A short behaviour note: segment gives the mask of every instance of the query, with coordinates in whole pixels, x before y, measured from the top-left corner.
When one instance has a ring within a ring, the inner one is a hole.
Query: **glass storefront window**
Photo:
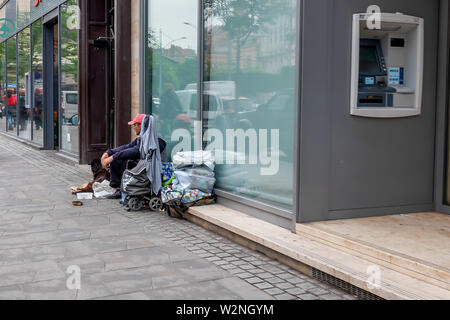
[[[30,28],[26,28],[18,34],[18,82],[17,117],[19,133],[20,137],[31,141],[32,133],[32,121],[31,94],[30,52]]]
[[[17,133],[16,129],[17,127],[17,76],[16,49],[16,35],[6,41],[7,55],[7,85],[6,96],[3,97],[6,103],[7,125],[7,131],[13,133]]]
[[[6,131],[7,123],[6,105],[5,102],[4,97],[6,97],[6,58],[5,43],[1,43],[0,46],[0,131]]]
[[[62,116],[61,131],[61,149],[74,154],[79,154],[79,122],[78,89],[78,30],[68,22],[74,13],[68,10],[70,6],[76,6],[78,1],[70,0],[61,6],[61,85],[61,104],[60,108]]]
[[[172,134],[183,137],[184,146],[181,150],[188,151],[194,149],[193,136],[194,128],[197,117],[197,93],[198,71],[197,34],[198,0],[176,0],[170,1],[156,0],[147,2],[148,8],[148,20],[146,56],[146,92],[148,104],[152,108],[147,108],[147,112],[151,110],[157,121],[159,132],[168,144],[166,154],[168,160],[174,150],[175,146],[179,145],[179,140],[172,141]]]
[[[254,0],[241,0],[226,2],[215,0],[205,1],[204,16],[205,20],[204,39],[204,78],[203,126],[206,140],[212,142],[207,147],[214,150],[218,164],[216,171],[217,181],[216,188],[241,196],[290,210],[293,205],[293,187],[294,137],[296,50],[296,0],[275,0],[259,1],[257,7]]]
[[[42,24],[42,20],[38,19],[32,26],[32,68],[33,94],[32,101],[34,129],[33,130],[33,141],[43,146],[43,43]]]
[[[3,21],[1,27],[2,32],[0,40],[9,39],[0,44],[0,130],[8,132],[27,140],[31,140],[40,145],[44,145],[44,114],[46,109],[44,105],[43,62],[43,30],[42,17],[45,13],[59,5],[60,12],[58,23],[53,24],[53,46],[49,46],[49,50],[53,49],[53,69],[54,99],[55,110],[47,110],[54,115],[54,130],[55,146],[74,155],[79,155],[78,69],[78,30],[75,24],[76,18],[74,14],[79,6],[77,0],[66,0],[43,1],[37,7],[32,0],[8,0],[0,10],[0,17]],[[36,21],[30,25],[32,20]]]

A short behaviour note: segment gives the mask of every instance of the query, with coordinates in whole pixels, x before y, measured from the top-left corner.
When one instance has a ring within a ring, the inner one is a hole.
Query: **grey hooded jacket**
[[[147,115],[144,120],[142,124],[142,130],[140,136],[141,141],[140,148],[141,158],[145,161],[146,165],[147,175],[152,185],[153,194],[158,195],[162,186],[162,182],[161,175],[162,169],[161,156],[159,144],[159,135],[156,126],[156,122],[153,116]]]

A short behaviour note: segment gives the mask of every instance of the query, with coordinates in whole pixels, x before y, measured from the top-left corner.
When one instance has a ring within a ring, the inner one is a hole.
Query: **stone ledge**
[[[303,269],[308,273],[309,268],[314,268],[385,299],[394,300],[442,300],[450,299],[450,292],[444,289],[408,275],[402,272],[395,271],[380,264],[350,254],[316,241],[294,234],[287,230],[220,205],[197,207],[191,208],[186,218],[201,225],[206,222],[229,232],[229,236],[235,235],[257,245],[258,247],[268,249],[280,256],[296,262],[304,266]],[[368,286],[369,275],[367,270],[374,265],[378,267],[381,273],[381,282],[379,287]]]

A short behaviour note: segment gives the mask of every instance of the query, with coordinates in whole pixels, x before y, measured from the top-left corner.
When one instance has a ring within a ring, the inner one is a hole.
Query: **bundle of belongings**
[[[173,164],[165,164],[167,172],[163,174],[170,182],[162,188],[161,196],[165,209],[170,216],[175,217],[182,217],[185,212],[191,207],[196,206],[207,205],[215,203],[216,197],[213,192],[215,182],[216,182],[214,171],[215,168],[214,159],[211,151],[197,151],[193,152],[181,152],[176,154],[173,158]],[[171,179],[169,179],[170,175],[170,170],[174,170]]]
[[[91,169],[93,176],[93,181],[87,183],[81,186],[77,187],[72,187],[72,194],[76,195],[80,193],[94,193],[94,189],[99,185],[105,185],[109,186],[110,173],[107,169],[103,169],[100,159],[98,159],[91,162]]]

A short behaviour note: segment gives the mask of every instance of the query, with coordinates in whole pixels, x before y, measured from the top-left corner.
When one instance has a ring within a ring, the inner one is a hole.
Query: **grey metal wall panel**
[[[302,32],[303,36],[302,43],[302,64],[303,68],[302,79],[301,117],[300,152],[300,217],[302,221],[313,220],[322,220],[324,213],[328,211],[327,199],[329,183],[329,169],[331,130],[331,119],[329,105],[331,100],[330,95],[326,94],[326,89],[332,86],[329,74],[332,59],[331,36],[332,26],[330,22],[332,9],[328,7],[331,3],[327,0],[305,0],[304,5]]]
[[[60,5],[67,1],[68,0],[43,0],[39,6],[35,8],[33,4],[34,0],[29,0],[32,2],[31,7],[31,11],[30,15],[31,21],[33,21],[41,17],[55,8]]]
[[[301,135],[301,182],[300,195],[301,207],[300,218],[302,222],[419,211],[433,207],[436,96],[437,46],[439,1],[403,0],[366,1],[358,0],[335,1],[331,0],[306,0],[303,49],[304,53],[302,122]],[[397,119],[372,119],[350,116],[350,86],[352,14],[366,11],[368,6],[378,4],[384,12],[398,12],[425,18],[425,61],[423,113],[420,117]]]
[[[449,115],[448,111],[449,101],[449,73],[450,51],[449,43],[450,29],[449,19],[450,11],[450,6],[447,0],[440,0],[440,21],[438,75],[437,115],[436,142],[436,161],[435,184],[435,198],[436,210],[440,212],[450,213],[450,206],[446,203],[447,183],[447,177],[449,174],[447,166],[448,151],[448,120]]]

